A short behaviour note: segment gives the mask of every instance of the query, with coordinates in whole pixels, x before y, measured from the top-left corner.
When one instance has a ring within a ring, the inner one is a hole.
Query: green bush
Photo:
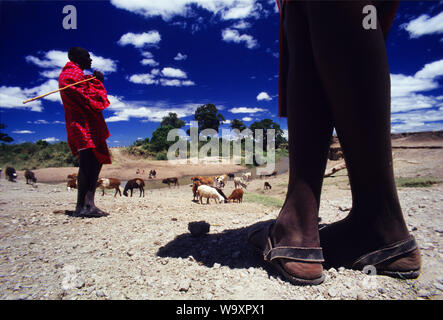
[[[167,160],[167,153],[161,152],[162,153],[158,153],[156,157],[156,160]]]

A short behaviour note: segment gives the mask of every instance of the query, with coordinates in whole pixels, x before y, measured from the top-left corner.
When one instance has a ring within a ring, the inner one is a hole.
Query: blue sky
[[[23,105],[23,100],[58,88],[57,79],[62,66],[68,61],[66,53],[71,46],[81,46],[89,50],[93,59],[93,67],[105,73],[105,83],[112,106],[103,112],[112,136],[108,140],[109,146],[126,146],[139,138],[151,137],[164,115],[174,112],[187,123],[191,121],[196,108],[207,103],[214,103],[228,121],[222,128],[229,128],[229,119],[242,119],[247,125],[268,117],[287,129],[286,118],[278,118],[278,55],[279,17],[274,0],[114,0],[110,1],[0,1],[0,40],[0,122],[7,124],[6,133],[13,137],[15,143],[45,139],[50,142],[66,141],[64,113],[59,94],[54,94],[35,102]],[[392,83],[392,132],[404,132],[443,130],[443,92],[442,85],[443,65],[443,1],[403,1],[400,5],[387,45]],[[77,16],[77,29],[64,30],[63,24],[65,5],[74,5]]]

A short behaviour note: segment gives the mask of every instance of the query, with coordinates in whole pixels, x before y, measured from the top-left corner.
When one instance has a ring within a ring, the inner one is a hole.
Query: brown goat
[[[70,191],[72,190],[70,189],[77,189],[77,180],[69,179],[67,182],[67,190]]]
[[[230,196],[227,198],[227,202],[230,202],[231,200],[235,202],[241,203],[242,201],[243,196],[244,192],[243,189],[239,188],[238,189],[234,189]]]
[[[193,201],[195,201],[197,197],[197,201],[199,199],[199,195],[197,191],[198,187],[202,184],[201,183],[199,180],[195,180],[193,183],[192,187],[193,195]]]
[[[199,176],[195,176],[191,178],[191,181],[199,180],[201,183],[206,185],[213,186],[214,182],[214,179],[211,177]]]
[[[78,174],[76,173],[72,173],[74,174],[69,174],[67,177],[67,190],[70,191],[72,190],[70,189],[77,189],[77,178]]]
[[[105,193],[105,189],[115,189],[116,191],[114,195],[115,198],[118,192],[120,196],[122,196],[120,188],[121,181],[119,179],[113,178],[101,178],[97,181],[96,188],[102,189],[102,195],[103,197]]]
[[[77,180],[77,178],[78,174],[76,173],[72,173],[74,174],[69,174],[67,177],[68,180],[72,179],[73,180]]]

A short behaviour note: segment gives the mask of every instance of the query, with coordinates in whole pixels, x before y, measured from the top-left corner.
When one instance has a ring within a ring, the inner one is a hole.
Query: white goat
[[[248,182],[252,177],[252,176],[251,172],[246,172],[248,173],[243,173],[242,176],[244,182]]]
[[[239,177],[235,177],[234,179],[234,183],[235,189],[237,189],[239,185],[245,189],[247,188],[247,185],[244,183],[243,183],[241,178]]]
[[[203,197],[207,198],[207,204],[209,204],[209,199],[212,198],[214,199],[217,204],[217,200],[221,203],[225,202],[224,201],[224,199],[222,195],[220,195],[216,189],[212,187],[206,185],[202,185],[198,187],[197,192],[197,193],[199,197],[201,205],[202,203],[202,199]]]

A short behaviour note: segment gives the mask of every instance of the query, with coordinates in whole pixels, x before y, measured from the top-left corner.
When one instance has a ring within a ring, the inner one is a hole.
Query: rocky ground
[[[328,299],[441,299],[443,291],[443,249],[442,245],[443,219],[443,183],[421,188],[399,188],[398,191],[408,228],[416,238],[421,251],[423,264],[422,273],[417,280],[394,279],[384,276],[373,276],[342,268],[325,270],[326,279],[322,285],[301,287],[293,285],[283,279],[271,268],[247,245],[247,232],[259,222],[276,218],[287,188],[288,174],[284,173],[268,180],[273,190],[263,190],[263,180],[255,179],[249,183],[244,202],[240,204],[235,203],[202,205],[194,201],[189,184],[174,188],[149,189],[143,199],[136,190],[132,198],[113,197],[114,191],[109,190],[102,198],[100,191],[96,197],[96,204],[111,214],[106,218],[76,218],[65,214],[65,210],[73,210],[76,200],[76,191],[68,192],[64,183],[27,185],[21,175],[16,183],[0,179],[0,299],[19,299],[40,300],[51,299],[76,300],[152,299],[217,300],[251,299],[256,300]],[[433,177],[443,180],[442,160],[443,149],[410,149],[394,148],[394,168],[397,177]],[[325,179],[320,212],[323,224],[344,218],[350,210],[351,200],[345,169]],[[203,221],[210,225],[209,233],[199,237],[191,235],[188,229],[189,223]],[[235,188],[231,180],[224,188],[228,194]],[[329,162],[328,167],[334,166],[339,162]]]
[[[380,276],[369,276],[357,271],[342,269],[325,270],[326,280],[322,285],[303,287],[291,285],[261,261],[260,257],[251,250],[246,241],[246,232],[258,222],[276,218],[279,208],[253,202],[203,205],[193,202],[190,186],[149,190],[144,198],[140,198],[137,191],[132,198],[114,196],[110,190],[103,196],[97,195],[97,205],[112,213],[106,218],[77,218],[66,215],[63,211],[74,208],[77,192],[68,192],[63,184],[40,184],[35,188],[20,180],[15,184],[2,179],[0,187],[0,299],[257,299],[441,299],[443,287],[443,249],[441,245],[443,201],[442,185],[425,188],[400,188],[399,193],[408,226],[418,241],[423,259],[423,274],[416,280],[401,280]],[[345,217],[351,205],[349,189],[345,186],[326,180],[320,213],[323,222],[331,222]],[[287,174],[268,180],[273,186],[272,191],[262,191],[264,180],[256,179],[250,183],[246,192],[276,198],[284,196]],[[188,223],[205,220],[210,226],[209,234],[199,237],[192,236],[188,229]],[[228,194],[233,188],[233,182],[229,182],[225,188]]]

